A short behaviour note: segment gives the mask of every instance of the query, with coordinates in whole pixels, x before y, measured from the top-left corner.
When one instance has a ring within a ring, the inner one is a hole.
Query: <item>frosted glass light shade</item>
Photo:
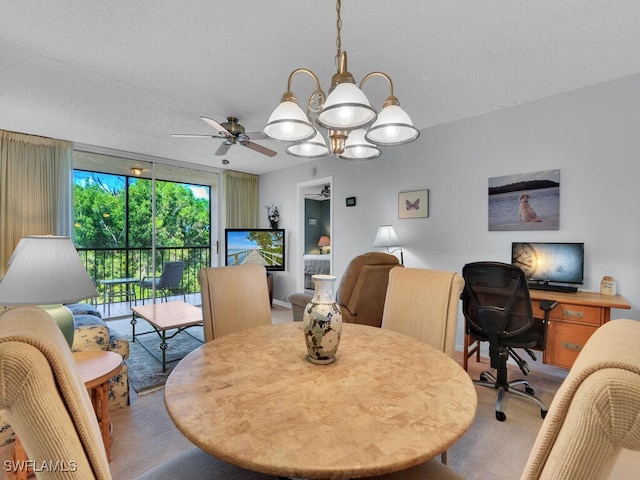
[[[316,131],[304,112],[295,102],[289,101],[283,101],[272,113],[267,124],[262,131],[264,136],[273,140],[289,142],[299,142],[307,140],[315,136]]]
[[[344,152],[340,156],[340,158],[351,160],[366,160],[376,158],[381,155],[381,151],[376,146],[365,139],[365,129],[358,129],[350,132],[345,144]]]
[[[327,98],[321,111],[316,118],[318,124],[328,129],[337,130],[350,130],[359,128],[367,125],[376,120],[377,114],[370,104],[366,96],[355,84],[349,83],[342,83],[337,85]]]
[[[393,226],[389,225],[383,225],[379,227],[379,228],[373,244],[374,247],[397,247],[401,246],[401,244]]]
[[[414,126],[408,114],[398,105],[389,105],[380,112],[376,120],[371,126],[365,137],[370,142],[380,145],[397,145],[410,142],[418,138],[420,132]]]
[[[328,155],[330,151],[323,136],[318,131],[312,139],[302,143],[293,144],[286,149],[287,153],[294,156],[306,158],[319,158]]]

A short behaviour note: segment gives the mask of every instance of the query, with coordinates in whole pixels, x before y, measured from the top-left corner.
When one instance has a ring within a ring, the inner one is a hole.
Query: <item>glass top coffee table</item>
[[[202,325],[203,318],[201,309],[185,302],[175,301],[131,307],[132,317],[131,321],[132,329],[132,340],[138,343],[157,360],[162,363],[163,373],[166,372],[167,363],[178,361],[182,358],[167,360],[166,351],[169,346],[168,341],[180,333],[184,333],[201,342],[203,341],[186,331],[190,327]],[[160,352],[155,352],[142,342],[139,337],[156,333],[160,338]],[[154,330],[136,333],[137,318],[142,318],[154,328]]]

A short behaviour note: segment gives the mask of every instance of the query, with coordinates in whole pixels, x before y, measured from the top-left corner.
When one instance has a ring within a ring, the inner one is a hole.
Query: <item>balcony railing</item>
[[[78,252],[90,276],[95,282],[98,293],[97,303],[101,304],[108,300],[106,286],[101,283],[105,280],[126,279],[140,279],[153,276],[152,265],[152,248],[125,248],[121,249],[99,248],[77,248]],[[200,293],[200,288],[197,278],[198,271],[211,265],[211,249],[207,247],[156,247],[156,276],[160,275],[164,262],[175,261],[183,261],[185,265],[182,281],[182,286],[186,294]],[[136,299],[150,298],[152,291],[147,289],[143,291],[137,282],[131,282],[125,287],[135,294]]]

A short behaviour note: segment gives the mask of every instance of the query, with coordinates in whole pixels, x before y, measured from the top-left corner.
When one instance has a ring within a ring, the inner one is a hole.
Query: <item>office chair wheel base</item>
[[[545,418],[547,414],[547,410],[545,410],[541,409],[541,416],[543,420]]]
[[[534,394],[535,396],[535,391],[532,387],[528,386],[525,386],[525,392],[533,396]]]
[[[497,420],[501,422],[505,421],[506,419],[506,414],[503,412],[496,411],[495,414]]]

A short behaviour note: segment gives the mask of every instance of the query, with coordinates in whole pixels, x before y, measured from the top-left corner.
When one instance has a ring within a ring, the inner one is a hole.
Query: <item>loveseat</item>
[[[107,326],[100,313],[92,304],[79,303],[66,306],[73,312],[75,329],[72,348],[73,352],[93,350],[102,350],[113,351],[120,354],[123,358],[124,363],[120,373],[110,380],[108,401],[110,410],[122,408],[129,405],[128,366],[126,362],[129,356],[129,341]],[[14,440],[13,430],[0,413],[0,447]],[[11,307],[0,306],[0,313],[6,309]]]

